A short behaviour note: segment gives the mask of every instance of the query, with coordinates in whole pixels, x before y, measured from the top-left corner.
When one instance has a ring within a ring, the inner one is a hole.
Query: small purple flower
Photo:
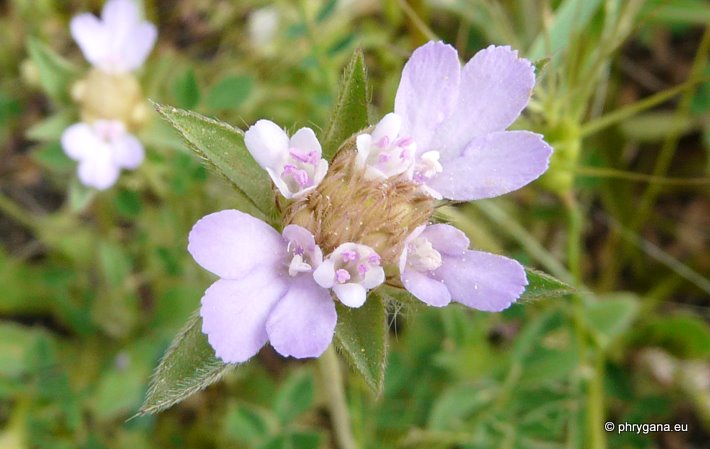
[[[401,117],[391,112],[385,116],[376,126],[371,134],[364,133],[357,136],[356,143],[358,153],[357,160],[358,165],[365,169],[365,177],[370,180],[383,179],[402,174],[408,171],[413,165],[416,146],[411,138],[398,138],[401,125]]]
[[[282,355],[299,358],[316,357],[323,353],[332,340],[337,319],[335,306],[328,290],[321,287],[314,281],[312,271],[322,262],[322,254],[309,230],[296,225],[288,225],[281,235],[264,222],[237,210],[224,210],[204,217],[196,223],[189,235],[188,250],[197,263],[220,278],[207,289],[202,299],[200,314],[203,320],[203,331],[220,359],[228,363],[244,362],[256,354],[267,341]]]
[[[144,148],[138,139],[126,131],[124,125],[119,121],[96,120],[93,124],[78,123],[66,128],[61,137],[61,142],[65,153],[72,159],[78,161],[78,175],[80,180],[84,185],[101,190],[111,187],[117,180],[121,169],[135,169],[141,164],[144,158]]]
[[[81,49],[86,59],[94,66],[107,73],[117,74],[131,72],[142,66],[155,43],[157,35],[156,27],[152,24],[141,19],[138,8],[135,2],[131,0],[109,0],[104,6],[100,19],[89,13],[80,14],[72,19],[70,26],[72,36]]]
[[[301,128],[290,138],[280,127],[271,121],[262,119],[258,121],[246,131],[244,138],[246,147],[260,166],[265,169],[282,195],[288,199],[301,197],[316,188],[325,176],[328,168],[328,162],[321,157],[322,152],[321,146],[311,128]]]
[[[477,53],[462,69],[455,48],[440,42],[430,42],[414,51],[404,68],[396,96],[394,112],[402,119],[397,139],[411,138],[416,145],[416,154],[410,173],[410,179],[419,184],[434,198],[467,201],[498,196],[520,188],[539,177],[547,168],[552,150],[540,135],[527,131],[506,131],[507,127],[515,121],[527,104],[535,82],[534,68],[528,60],[518,57],[516,52],[507,47],[491,46]]]
[[[374,250],[365,245],[353,243],[344,243],[336,248],[313,273],[314,280],[323,288],[331,288],[341,302],[347,306],[356,308],[362,306],[366,299],[367,292],[383,283],[385,279],[384,269],[380,265],[380,257]]]
[[[432,306],[441,307],[449,304],[452,300],[476,309],[493,312],[504,310],[519,298],[528,283],[524,268],[517,261],[501,256],[478,251],[469,250],[469,239],[459,230],[444,223],[418,227],[407,239],[399,263],[401,281],[407,290],[420,300]]]

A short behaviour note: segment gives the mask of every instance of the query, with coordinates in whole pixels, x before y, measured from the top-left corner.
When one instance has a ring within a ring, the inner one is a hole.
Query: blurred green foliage
[[[374,400],[366,383],[356,375],[348,376],[348,404],[356,440],[362,448],[656,448],[703,447],[710,437],[710,327],[707,178],[710,165],[710,110],[707,56],[710,7],[704,0],[662,1],[511,0],[385,1],[306,0],[289,2],[207,0],[143,1],[148,18],[159,26],[159,43],[139,76],[147,98],[213,116],[242,128],[263,117],[292,128],[327,126],[341,82],[339,75],[355,49],[361,49],[368,69],[371,123],[391,109],[400,71],[412,49],[432,36],[454,43],[464,60],[489,43],[511,45],[533,60],[546,58],[530,108],[518,125],[541,132],[555,147],[556,159],[547,178],[515,194],[469,206],[440,208],[439,215],[465,230],[477,248],[506,253],[578,287],[576,296],[517,305],[501,314],[486,314],[455,307],[434,310],[412,304],[390,309],[388,361],[382,396]],[[187,231],[200,216],[227,207],[255,212],[260,208],[202,165],[172,128],[155,114],[139,136],[147,148],[147,160],[137,171],[124,173],[114,189],[98,193],[80,186],[58,140],[64,128],[79,117],[69,97],[72,82],[88,67],[70,38],[67,21],[79,11],[99,11],[102,1],[9,0],[0,4],[0,139],[3,151],[0,174],[0,448],[334,448],[321,380],[312,364],[282,359],[267,349],[256,359],[231,371],[217,384],[158,415],[133,417],[144,399],[152,369],[196,308],[210,280],[185,251]],[[604,422],[689,424],[688,433],[648,434],[604,432]],[[689,80],[675,96],[661,94]]]

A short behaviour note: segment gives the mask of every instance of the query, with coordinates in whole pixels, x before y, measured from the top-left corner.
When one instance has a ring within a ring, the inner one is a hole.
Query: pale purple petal
[[[404,242],[403,249],[398,262],[400,273],[404,273],[407,260],[409,244],[415,240],[416,238],[420,236],[427,226],[428,225],[420,225],[411,232],[406,238]]]
[[[457,155],[452,155],[441,162],[444,168],[443,172],[429,181],[428,185],[446,198],[459,201],[467,201],[495,197],[518,189],[538,178],[547,169],[552,149],[543,139],[541,135],[526,131],[506,131],[488,134],[474,139]]]
[[[460,230],[451,225],[443,224],[434,224],[426,227],[421,233],[421,237],[425,238],[431,242],[433,247],[441,254],[456,255],[460,255],[468,250],[470,242],[467,236]]]
[[[335,283],[335,268],[334,264],[332,260],[326,259],[318,267],[313,273],[313,277],[317,284],[324,288],[331,288]]]
[[[303,151],[316,151],[320,157],[322,151],[321,146],[315,134],[312,129],[305,127],[300,129],[289,139],[289,147],[299,149]]]
[[[268,339],[265,325],[268,316],[274,305],[283,295],[286,290],[286,283],[267,269],[253,271],[241,280],[218,280],[209,287],[202,298],[200,313],[203,320],[202,330],[208,337],[208,341],[215,351],[217,357],[228,363],[236,363],[243,362],[255,355]]]
[[[478,251],[467,251],[464,255],[456,257],[445,256],[441,267],[436,270],[436,276],[442,280],[450,292],[453,300],[473,308],[484,311],[497,312],[505,309],[518,299],[525,289],[527,278],[523,267],[517,261],[501,256]]]
[[[442,307],[450,303],[451,299],[451,295],[447,287],[440,280],[433,278],[429,273],[424,273],[409,269],[405,269],[400,276],[402,283],[407,290],[420,300],[431,306]]]
[[[361,307],[365,302],[367,294],[367,290],[362,285],[354,283],[348,283],[344,284],[336,284],[331,288],[341,302],[348,307],[357,308]]]
[[[93,153],[80,160],[78,167],[78,175],[79,179],[84,185],[95,188],[99,190],[104,190],[114,185],[118,179],[120,172],[120,168],[111,159],[108,148],[105,143],[93,149]]]
[[[262,168],[280,169],[283,162],[287,159],[288,155],[289,138],[283,129],[271,121],[262,119],[258,121],[245,132],[244,139],[246,147],[252,156]]]
[[[281,355],[299,358],[314,357],[320,356],[331,343],[337,319],[335,305],[330,295],[329,291],[318,286],[310,276],[302,275],[293,279],[289,284],[288,290],[281,300],[277,303],[269,315],[266,325],[270,343]]]
[[[387,113],[375,127],[371,135],[372,142],[376,145],[383,139],[387,139],[388,144],[383,146],[389,146],[391,142],[395,141],[399,134],[402,126],[402,117],[395,113]]]
[[[104,6],[102,10],[102,19],[106,26],[113,32],[118,33],[132,26],[140,21],[140,16],[138,7],[134,0],[109,0]]]
[[[322,263],[323,259],[322,251],[316,243],[313,235],[309,230],[298,225],[291,224],[286,226],[283,230],[282,233],[283,238],[292,245],[297,245],[302,249],[305,256],[314,264],[313,269],[317,267]]]
[[[198,264],[209,271],[223,278],[230,279],[237,279],[250,275],[250,272],[260,266],[264,266],[276,273],[282,268],[286,255],[286,245],[280,234],[266,223],[245,213],[235,210],[225,210],[205,216],[196,223],[190,232],[188,250]]]
[[[126,71],[132,71],[141,67],[144,63],[151,51],[157,38],[157,28],[152,24],[148,22],[143,22],[132,29],[131,34],[126,37],[122,44],[121,53],[123,56],[125,68]]]
[[[402,116],[403,120],[401,134],[412,137],[417,144],[419,152],[433,148],[428,148],[437,124],[441,123],[451,112],[454,105],[459,87],[461,68],[457,52],[454,48],[441,42],[430,42],[415,50],[404,67],[396,96],[394,112]]]
[[[113,159],[119,167],[129,169],[135,169],[144,161],[144,148],[140,141],[134,136],[130,134],[124,134],[112,144],[113,155]]]
[[[386,276],[383,268],[379,266],[374,267],[370,267],[366,273],[364,277],[360,283],[365,289],[369,290],[374,288],[382,284],[385,280]]]
[[[72,36],[84,55],[88,62],[95,66],[99,66],[103,60],[105,60],[110,51],[109,45],[108,41],[109,37],[103,25],[99,19],[90,13],[85,13],[77,16],[72,19],[70,25],[70,31]]]
[[[517,52],[507,47],[490,46],[476,54],[465,66],[462,72],[458,99],[453,113],[437,128],[434,140],[438,148],[432,148],[440,151],[443,159],[447,159],[453,153],[458,153],[472,138],[496,131],[503,131],[518,117],[527,104],[535,83],[534,69],[529,60],[518,57]]]
[[[92,153],[96,147],[102,144],[98,137],[96,136],[92,127],[85,123],[78,123],[68,127],[62,134],[61,139],[62,148],[67,156],[74,160],[81,160]]]

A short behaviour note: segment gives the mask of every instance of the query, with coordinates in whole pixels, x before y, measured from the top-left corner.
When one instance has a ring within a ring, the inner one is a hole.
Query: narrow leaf
[[[367,80],[365,63],[362,51],[356,50],[344,72],[337,103],[323,140],[323,157],[329,160],[333,157],[340,145],[356,132],[369,126],[367,104]]]
[[[276,215],[272,185],[267,173],[256,162],[249,153],[244,144],[243,132],[239,129],[220,121],[206,117],[196,113],[154,103],[156,109],[184,138],[192,150],[229,181],[259,210],[263,213],[268,220]]]
[[[528,281],[528,286],[517,302],[527,302],[547,298],[557,297],[567,295],[574,293],[575,289],[550,275],[527,267],[525,269]]]
[[[53,99],[60,102],[68,102],[71,82],[77,78],[79,74],[78,68],[36,38],[29,38],[27,45],[28,51],[30,58],[37,68],[39,75],[40,84],[44,92]]]
[[[154,373],[144,403],[139,411],[139,415],[153,414],[168,408],[217,381],[235,365],[226,364],[215,357],[214,352],[205,335],[201,332],[202,320],[196,312],[174,340],[166,352]]]
[[[554,12],[552,23],[549,28],[545,28],[536,38],[533,43],[526,56],[533,60],[537,60],[549,55],[556,56],[568,47],[573,40],[574,33],[584,29],[600,6],[602,0],[563,0]]]
[[[358,372],[376,395],[381,394],[384,382],[386,355],[386,313],[383,299],[379,293],[371,293],[364,305],[359,308],[349,308],[338,303],[338,324],[336,328],[335,341],[338,349],[354,370]]]

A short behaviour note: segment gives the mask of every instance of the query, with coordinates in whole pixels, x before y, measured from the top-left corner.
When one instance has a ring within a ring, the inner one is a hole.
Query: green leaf
[[[290,376],[279,390],[275,398],[273,409],[275,413],[279,418],[282,423],[287,424],[299,415],[310,408],[314,399],[314,384],[312,376],[308,371],[297,372]]]
[[[235,365],[226,364],[215,357],[214,351],[210,345],[205,334],[201,332],[202,320],[196,312],[182,330],[175,338],[163,357],[153,376],[144,402],[139,412],[140,415],[157,413],[177,403],[217,381]]]
[[[30,37],[27,43],[28,52],[32,61],[36,66],[39,72],[40,85],[45,93],[51,98],[60,102],[68,102],[71,84],[78,76],[79,72],[78,68],[36,38]]]
[[[252,90],[254,82],[251,76],[241,75],[243,76],[232,76],[225,78],[212,88],[205,99],[205,103],[209,108],[219,110],[236,109],[245,101]]]
[[[65,129],[77,121],[77,120],[73,113],[69,111],[62,111],[38,122],[31,126],[26,132],[26,137],[30,139],[43,142],[58,141]]]
[[[154,103],[156,109],[175,129],[179,131],[193,151],[227,179],[268,219],[276,216],[272,186],[271,182],[267,174],[256,162],[249,153],[244,144],[243,131],[223,122],[206,117],[196,113]]]
[[[710,359],[710,326],[703,318],[689,314],[676,314],[668,316],[655,318],[651,320],[640,329],[635,338],[641,346],[659,346],[667,350],[677,357],[693,359]]]
[[[355,133],[369,126],[367,103],[367,80],[365,63],[362,51],[356,50],[344,72],[337,103],[323,140],[323,155],[325,159],[331,160],[342,143]]]
[[[338,324],[336,328],[335,339],[337,347],[354,370],[358,372],[376,395],[380,394],[383,388],[386,359],[386,334],[387,330],[386,313],[382,293],[376,292],[370,294],[364,305],[359,308],[349,308],[338,303],[336,307],[338,314]]]
[[[625,332],[629,327],[638,313],[639,309],[639,301],[637,296],[633,294],[620,292],[607,295],[599,298],[599,301],[592,302],[587,305],[584,317],[588,324],[596,333],[598,341],[602,347],[607,346],[612,340]]]
[[[193,68],[188,68],[185,72],[174,81],[172,88],[173,96],[175,97],[176,103],[179,107],[187,109],[193,108],[198,104],[200,97],[200,93]]]
[[[571,294],[575,291],[572,287],[555,278],[548,274],[526,267],[525,269],[528,281],[528,285],[518,301],[520,303],[533,301],[541,299],[563,296]]]
[[[76,163],[69,158],[64,152],[59,141],[55,141],[40,146],[32,151],[31,156],[35,161],[43,166],[43,167],[53,171],[59,171],[68,172],[76,168]]]
[[[246,403],[240,402],[229,407],[228,411],[225,415],[223,419],[224,434],[230,439],[240,442],[248,443],[253,446],[263,441],[270,435],[274,434],[278,428],[279,424],[275,416],[269,410]]]

